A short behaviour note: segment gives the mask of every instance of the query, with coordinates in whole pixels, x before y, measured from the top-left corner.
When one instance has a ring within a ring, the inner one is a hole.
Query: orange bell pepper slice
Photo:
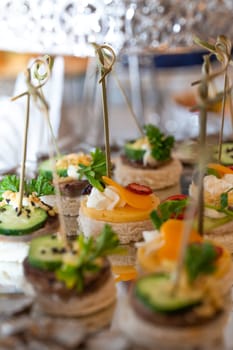
[[[233,170],[230,168],[226,166],[216,163],[209,163],[208,166],[208,168],[213,169],[217,171],[221,177],[225,175],[226,174],[233,174]]]
[[[159,198],[154,195],[148,195],[138,194],[131,191],[120,185],[110,178],[106,176],[103,176],[102,178],[105,184],[111,186],[115,187],[119,193],[122,199],[130,206],[137,209],[146,210],[153,209],[158,206],[159,202]]]
[[[165,259],[172,260],[176,261],[178,259],[181,245],[184,228],[185,221],[175,219],[171,219],[169,220],[168,220],[161,226],[160,231],[164,239],[164,244],[161,248],[160,247],[156,253],[156,255],[161,259]],[[201,242],[203,239],[195,229],[191,229],[191,230],[189,238],[189,243]]]

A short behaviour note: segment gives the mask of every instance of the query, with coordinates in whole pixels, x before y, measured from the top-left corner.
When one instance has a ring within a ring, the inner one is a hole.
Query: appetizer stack
[[[43,235],[50,232],[56,232],[59,226],[58,216],[55,209],[51,206],[43,202],[43,197],[49,195],[54,195],[54,188],[47,179],[40,175],[38,178],[25,181],[24,186],[24,195],[22,199],[22,208],[19,210],[18,206],[19,202],[19,187],[20,179],[15,175],[9,175],[4,177],[0,184],[0,234],[1,262],[4,258],[8,261],[22,261],[24,258],[28,248],[28,244],[32,238]],[[16,247],[18,249],[12,249]]]
[[[168,219],[158,227],[157,221],[153,221],[157,229],[150,232],[144,232],[145,241],[138,244],[137,257],[139,271],[142,273],[162,272],[171,273],[175,268],[177,264],[183,234],[186,223],[184,220],[174,219]],[[189,235],[189,245],[193,247],[187,255],[190,264],[189,269],[196,269],[200,268],[204,274],[210,269],[213,270],[211,277],[215,284],[215,288],[218,289],[221,295],[225,295],[230,292],[233,280],[233,266],[230,252],[223,246],[213,240],[200,236],[196,229],[192,228]],[[209,261],[213,266],[210,268]]]
[[[93,187],[90,194],[83,198],[80,209],[79,218],[78,217],[80,229],[86,236],[96,236],[102,227],[107,223],[111,225],[118,235],[120,242],[124,244],[141,240],[143,230],[153,228],[149,216],[151,211],[158,206],[159,200],[149,187],[134,183],[124,187],[114,181],[110,178],[106,176],[102,178],[103,183],[102,188],[99,185],[99,189]]]
[[[230,298],[221,295],[212,278],[215,270],[215,260],[217,260],[217,253],[212,245],[205,243],[201,244],[193,243],[188,246],[185,258],[185,264],[179,284],[174,290],[174,277],[172,272],[156,272],[145,275],[139,278],[133,285],[126,301],[121,307],[119,314],[119,325],[122,331],[130,338],[133,343],[147,348],[170,349],[181,349],[212,348],[217,345],[221,337],[228,318]],[[203,258],[200,264],[200,256]]]
[[[151,187],[154,190],[158,190],[173,186],[178,184],[181,176],[182,168],[181,162],[177,159],[173,159],[171,155],[172,149],[174,144],[174,140],[173,136],[165,136],[155,125],[150,124],[144,126],[144,135],[138,139],[126,143],[124,147],[124,154],[117,158],[115,164],[116,165],[114,174],[116,181],[125,186],[130,183],[134,182]]]
[[[90,315],[102,310],[110,306],[114,303],[116,296],[115,283],[111,271],[110,264],[105,255],[111,254],[118,245],[119,241],[116,235],[109,226],[105,226],[95,242],[92,238],[86,238],[82,235],[68,245],[58,234],[47,235],[33,240],[30,245],[28,256],[23,263],[25,275],[28,281],[32,284],[37,296],[36,301],[40,308],[44,313],[52,315],[69,317]]]
[[[55,160],[56,159],[50,159],[46,160],[39,165],[39,172],[49,180],[53,181],[53,163],[55,163],[56,181],[58,182],[58,186],[61,196],[61,208],[62,212],[60,214],[64,215],[66,226],[66,231],[69,236],[77,236],[77,219],[79,212],[80,204],[80,200],[83,194],[85,194],[88,189],[89,185],[96,184],[103,175],[106,175],[106,167],[105,154],[98,148],[87,154],[82,153],[84,152],[75,153],[64,155]],[[44,199],[48,204],[55,205],[56,200],[55,196],[48,196]]]
[[[233,170],[229,167],[214,163],[209,163],[207,166],[207,170],[203,180],[204,184],[204,231],[207,238],[217,241],[225,246],[233,253],[233,237],[232,233],[233,225],[233,213],[232,209],[233,199],[232,193],[233,183]],[[195,201],[197,198],[197,186],[196,177],[195,175],[189,189],[190,195]]]

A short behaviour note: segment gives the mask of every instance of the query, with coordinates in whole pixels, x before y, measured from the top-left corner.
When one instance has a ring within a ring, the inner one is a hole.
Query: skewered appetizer
[[[67,317],[80,316],[85,316],[96,312],[108,307],[114,303],[116,295],[114,280],[111,271],[110,264],[106,256],[111,253],[117,248],[119,241],[116,235],[110,227],[106,225],[96,239],[84,237],[82,234],[68,246],[65,243],[58,234],[48,235],[32,240],[29,251],[28,256],[24,261],[24,272],[27,280],[32,284],[37,296],[36,300],[41,310],[48,314]]]
[[[230,301],[229,297],[223,296],[219,293],[219,289],[216,285],[213,276],[215,272],[215,267],[212,254],[206,254],[212,246],[202,243],[201,244],[193,243],[188,246],[185,258],[185,263],[178,284],[174,286],[174,270],[170,273],[155,272],[141,277],[135,283],[132,288],[128,297],[121,306],[118,316],[120,329],[137,345],[152,349],[156,348],[160,349],[187,350],[201,348],[211,348],[219,342],[228,318]],[[200,265],[200,252],[206,256]]]
[[[59,226],[58,216],[54,208],[48,205],[43,202],[43,197],[49,195],[54,194],[54,188],[43,176],[39,175],[37,179],[28,180],[24,185],[24,193],[22,201],[22,209],[18,211],[19,197],[19,178],[15,175],[6,175],[0,183],[0,241],[1,261],[22,261],[27,252],[28,246],[28,242],[33,238],[51,232],[56,232]]]
[[[151,211],[157,207],[159,203],[159,199],[154,195],[149,187],[136,184],[130,184],[126,187],[121,186],[110,178],[103,175],[102,179],[103,183],[100,182],[98,188],[94,187],[92,188],[91,193],[82,199],[81,204],[78,221],[79,221],[80,229],[86,236],[97,236],[101,229],[106,223],[111,224],[112,227],[117,234],[121,243],[125,244],[141,240],[142,236],[142,231],[153,227],[149,216]]]
[[[145,242],[138,246],[137,257],[140,270],[147,274],[155,271],[162,272],[171,272],[175,267],[179,255],[179,251],[185,224],[184,220],[174,219],[169,219],[160,225],[159,231],[144,232]],[[230,252],[225,248],[216,242],[207,240],[202,238],[197,231],[193,228],[190,233],[189,242],[193,246],[194,254],[198,255],[195,262],[192,253],[192,249],[187,255],[194,270],[199,266],[203,266],[203,270],[208,269],[208,260],[210,260],[214,268],[214,272],[212,275],[212,279],[214,279],[216,288],[218,288],[221,294],[225,294],[228,293],[232,285],[233,279],[233,267]],[[196,262],[197,267],[194,266]]]
[[[204,215],[204,230],[206,237],[214,240],[224,245],[233,253],[233,213],[232,209],[233,199],[233,170],[229,167],[218,164],[212,163],[208,165],[207,173],[204,177],[204,202],[205,208]],[[190,196],[195,199],[197,198],[197,185],[194,177],[189,189]]]
[[[171,154],[172,148],[174,144],[174,138],[171,136],[166,136],[156,127],[151,124],[144,126],[145,136],[133,141],[126,143],[124,147],[124,154],[115,160],[115,170],[114,174],[116,181],[125,186],[130,183],[134,182],[151,187],[154,190],[162,189],[173,186],[179,183],[180,177],[182,170],[182,165],[178,159],[172,159]]]
[[[61,194],[61,199],[62,213],[64,216],[67,234],[72,236],[77,234],[77,218],[80,206],[80,198],[89,184],[92,184],[102,176],[106,174],[106,163],[104,154],[100,149],[96,149],[89,154],[79,153],[66,155],[56,160],[56,169],[59,189]],[[54,159],[48,159],[40,164],[39,171],[51,181],[53,177],[53,165]],[[51,205],[55,205],[56,200],[55,196],[47,196],[44,200]]]

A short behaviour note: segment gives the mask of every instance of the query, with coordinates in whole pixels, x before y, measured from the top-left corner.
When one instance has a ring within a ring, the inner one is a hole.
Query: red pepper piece
[[[183,200],[187,198],[188,198],[188,196],[183,194],[176,194],[178,195],[173,195],[168,197],[164,202],[168,201]],[[170,218],[172,219],[173,218],[180,220],[183,220],[184,219],[185,209],[187,208],[184,208],[182,212],[178,214],[178,215],[174,213],[175,214],[171,214]]]
[[[220,246],[215,246],[215,250],[217,255],[216,259],[217,259],[222,256],[223,252],[223,248]]]
[[[152,189],[150,187],[143,185],[142,185],[135,183],[131,183],[126,186],[126,189],[132,192],[143,195],[149,195],[153,193]]]
[[[174,195],[167,197],[165,201],[172,200],[182,200],[188,198],[188,196],[184,194],[176,194],[178,195]]]

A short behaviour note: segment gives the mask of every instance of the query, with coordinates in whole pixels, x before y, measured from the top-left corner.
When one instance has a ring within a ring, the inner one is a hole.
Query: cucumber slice
[[[178,289],[175,295],[172,294],[173,283],[172,282],[169,275],[163,274],[153,274],[140,278],[136,284],[135,289],[135,293],[139,300],[140,299],[142,303],[155,312],[166,313],[170,313],[182,311],[194,306],[200,304],[203,296],[201,290],[192,289],[190,288],[187,292],[187,289]]]
[[[53,165],[54,159],[49,159],[48,159],[40,163],[39,168],[39,174],[43,175],[44,176],[49,180],[52,180],[53,176]],[[66,177],[67,175],[67,169],[59,169],[57,172],[57,174],[61,177]],[[57,157],[55,159],[56,160],[59,158]]]
[[[124,152],[127,158],[136,161],[142,161],[144,155],[146,151],[142,149],[136,148],[135,147],[135,141],[131,141],[131,142],[126,143],[124,147]]]
[[[224,165],[232,165],[233,163],[233,143],[231,142],[227,142],[222,144],[221,162]],[[213,149],[213,159],[216,161],[218,161],[218,146],[215,146]]]
[[[51,234],[52,235],[47,235],[35,238],[31,241],[29,250],[28,257],[29,264],[33,267],[49,271],[53,271],[61,265],[62,261],[62,254],[65,252],[63,240],[58,239],[57,235]]]
[[[43,226],[48,216],[46,211],[40,208],[36,208],[32,210],[26,207],[23,208],[23,213],[19,216],[17,216],[17,213],[13,207],[9,205],[6,205],[0,208],[0,233],[6,235],[13,235],[18,236],[31,233],[35,231]]]
[[[203,224],[204,226],[204,232],[208,232],[215,228],[216,228],[229,222],[230,221],[232,221],[233,219],[231,216],[226,216],[222,218],[211,218],[206,216],[205,215]],[[198,225],[197,219],[195,219],[194,222],[194,228],[197,229]]]

